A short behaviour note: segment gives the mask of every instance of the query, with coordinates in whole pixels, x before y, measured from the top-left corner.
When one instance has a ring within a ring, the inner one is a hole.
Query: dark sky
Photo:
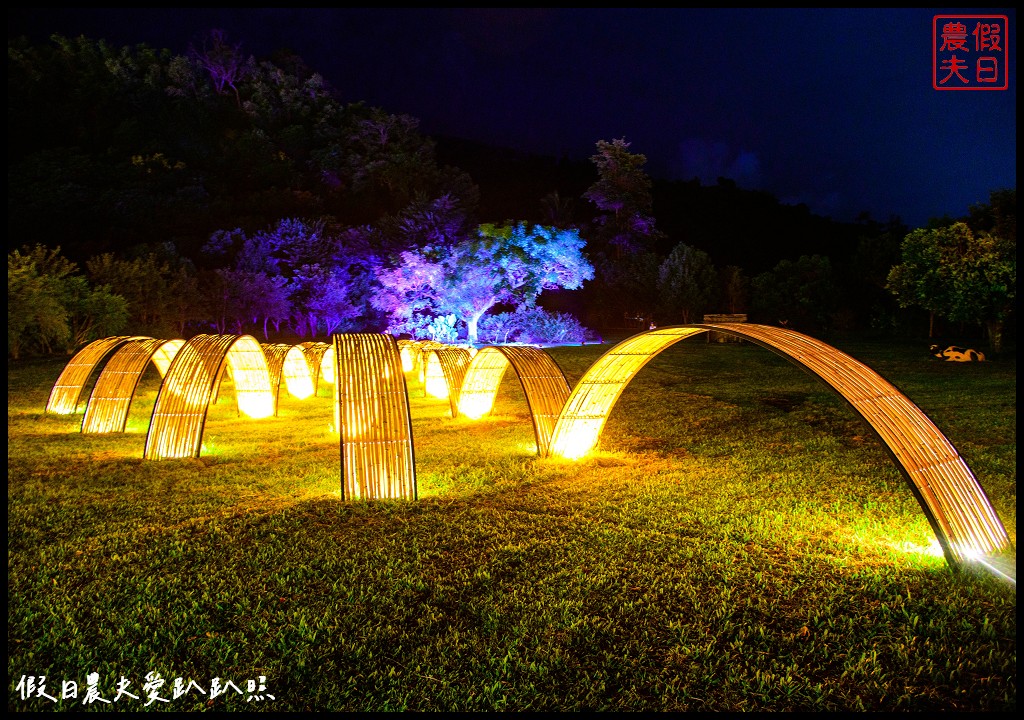
[[[256,57],[289,47],[340,92],[343,101],[358,101],[419,118],[424,134],[457,136],[524,151],[586,159],[594,153],[597,140],[627,139],[633,152],[647,156],[650,176],[677,179],[732,177],[741,187],[766,190],[785,203],[805,202],[817,213],[848,221],[864,210],[880,221],[894,214],[913,227],[925,224],[930,217],[965,215],[971,203],[986,202],[991,190],[1016,186],[1016,28],[1014,8],[789,9],[382,9],[10,9],[9,36],[24,34],[41,43],[52,32],[103,39],[118,46],[142,43],[183,54],[199,33],[216,27]],[[1007,15],[1008,90],[1002,91],[936,91],[933,87],[932,19],[936,14]]]

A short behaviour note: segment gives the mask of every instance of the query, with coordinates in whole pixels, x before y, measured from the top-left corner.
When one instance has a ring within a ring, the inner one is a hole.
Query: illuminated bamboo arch
[[[326,383],[332,386],[336,384],[336,365],[337,365],[335,348],[333,345],[329,345],[322,355],[319,370],[319,377]]]
[[[339,427],[341,447],[341,499],[381,499],[386,498],[417,499],[417,493],[411,419],[406,382],[396,341],[391,335],[354,333],[333,335],[333,355],[335,359],[335,417]]]
[[[666,348],[687,337],[711,330],[748,340],[777,353],[822,380],[849,403],[881,439],[920,504],[944,552],[947,561],[954,569],[975,555],[986,555],[1007,550],[1011,545],[1009,537],[979,482],[947,438],[915,404],[869,367],[825,343],[788,329],[745,323],[726,323],[675,326],[655,329],[624,340],[602,355],[585,373],[570,394],[556,423],[549,453],[568,458],[581,457],[596,446],[607,418],[624,388],[644,365]]]
[[[166,340],[139,337],[126,342],[113,354],[100,373],[87,403],[81,429],[82,433],[121,433],[126,429],[131,402],[146,367],[151,361],[164,378],[171,363],[184,343],[182,339]]]
[[[459,397],[459,413],[474,419],[491,412],[499,386],[509,366],[513,367],[525,394],[535,432],[538,454],[544,456],[548,455],[552,433],[559,414],[570,394],[570,388],[562,370],[548,353],[539,348],[528,346],[491,346],[483,348],[475,355],[466,371]]]
[[[58,414],[74,414],[77,410],[84,387],[95,368],[116,349],[129,341],[151,339],[145,336],[112,336],[93,341],[77,352],[65,366],[51,390],[45,410]]]
[[[409,339],[397,339],[397,345],[399,349],[403,372],[408,373],[419,372],[419,365],[421,360],[420,343],[417,341]]]
[[[314,393],[314,388],[310,366],[301,346],[278,343],[262,344],[267,361],[270,383],[274,397],[274,415],[277,416],[280,398],[280,389],[283,382],[290,395],[298,399],[306,399]]]
[[[460,392],[466,372],[472,357],[468,349],[460,347],[441,347],[428,350],[425,355],[424,386],[426,394],[439,399],[448,398],[453,419],[458,415],[458,404]]]
[[[312,376],[313,394],[316,395],[319,389],[319,383],[321,376],[321,363],[326,352],[332,348],[332,345],[328,343],[315,341],[308,341],[299,344],[306,359]]]
[[[200,455],[202,434],[211,400],[226,368],[230,368],[239,413],[254,418],[268,417],[274,413],[274,399],[264,350],[256,339],[247,335],[198,335],[185,343],[174,358],[165,376],[156,400],[145,445],[144,458],[153,459],[196,457]]]

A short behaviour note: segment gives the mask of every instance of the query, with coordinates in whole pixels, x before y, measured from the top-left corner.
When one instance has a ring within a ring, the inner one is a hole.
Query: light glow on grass
[[[464,395],[460,398],[459,407],[460,414],[465,416],[470,419],[477,420],[490,413],[493,407],[493,396],[477,395]]]
[[[576,460],[584,457],[590,453],[596,448],[604,423],[604,418],[595,418],[583,419],[577,418],[573,424],[560,434],[556,434],[551,446],[551,451],[553,455],[570,460]]]

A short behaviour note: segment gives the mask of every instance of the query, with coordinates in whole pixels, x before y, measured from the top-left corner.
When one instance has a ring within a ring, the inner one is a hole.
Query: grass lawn
[[[950,572],[912,492],[869,427],[825,385],[769,351],[750,344],[708,344],[699,336],[663,351],[627,387],[609,420],[598,452],[577,462],[537,458],[526,402],[513,372],[507,373],[492,414],[480,420],[451,419],[448,401],[431,398],[409,377],[419,495],[418,502],[342,502],[330,388],[302,402],[282,394],[280,416],[257,421],[238,418],[230,391],[210,411],[199,459],[144,461],[141,453],[160,378],[151,368],[143,378],[124,435],[82,435],[81,417],[44,414],[47,396],[67,357],[8,363],[8,710],[335,711],[623,710],[628,711],[1003,711],[1016,709],[1016,584],[989,574]],[[926,344],[834,343],[881,374],[926,411],[970,464],[1016,544],[1015,356],[978,364],[941,363],[928,356]],[[610,345],[549,348],[572,385]],[[90,684],[108,704],[88,698]]]

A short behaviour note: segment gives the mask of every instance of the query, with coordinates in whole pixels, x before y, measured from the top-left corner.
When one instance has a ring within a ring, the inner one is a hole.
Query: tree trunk
[[[1004,322],[1001,320],[990,320],[985,322],[990,346],[994,354],[998,355],[1002,352]]]

